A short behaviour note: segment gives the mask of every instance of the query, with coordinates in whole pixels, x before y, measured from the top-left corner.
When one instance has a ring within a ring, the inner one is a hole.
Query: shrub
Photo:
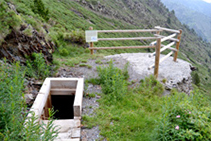
[[[164,98],[163,115],[162,113],[161,119],[157,128],[156,129],[157,133],[156,140],[211,140],[211,123],[210,116],[211,110],[210,106],[206,104],[205,100],[198,93],[194,95],[192,94],[189,96],[183,93],[174,93],[174,95],[167,97]],[[198,102],[201,101],[202,103]]]
[[[2,38],[6,36],[6,35],[10,33],[11,29],[15,29],[19,27],[21,23],[21,19],[20,16],[15,13],[15,12],[8,8],[8,6],[6,2],[4,1],[0,1],[0,31]]]
[[[34,4],[33,9],[32,7],[33,12],[38,14],[44,19],[47,21],[49,20],[49,10],[45,8],[44,4],[43,4],[42,0],[34,0]]]
[[[193,76],[193,81],[195,85],[199,86],[200,84],[200,78],[198,74],[199,73],[194,73]]]
[[[99,67],[97,68],[98,74],[100,79],[99,80],[102,88],[102,92],[105,94],[109,94],[111,99],[118,100],[122,99],[122,97],[126,94],[127,90],[127,84],[125,80],[125,77],[122,72],[119,68],[115,67],[114,66],[112,61],[110,61],[108,67],[103,67],[105,68]]]
[[[59,52],[61,56],[68,56],[69,54],[70,53],[66,50],[68,49],[63,48],[59,48]]]
[[[42,53],[33,53],[31,57],[32,58],[26,57],[28,58],[26,62],[26,67],[27,65],[26,71],[26,75],[30,77],[33,77],[37,79],[43,79],[48,76],[50,75],[50,67],[47,65],[46,64]]]
[[[147,97],[151,97],[155,95],[158,96],[162,96],[164,89],[162,84],[157,80],[156,79],[155,77],[151,75],[150,77],[146,77],[145,80],[141,80],[141,83],[138,89],[138,90],[142,95],[146,95]]]
[[[23,140],[54,140],[58,133],[52,123],[52,120],[48,119],[50,120],[49,124],[45,125],[44,124],[40,124],[37,122],[37,117],[32,116],[31,119],[28,119],[27,125],[23,123],[25,123],[27,114],[27,109],[23,94],[24,88],[24,73],[21,69],[19,63],[8,65],[5,60],[5,63],[1,63],[0,70],[0,104],[0,140],[14,140],[12,141],[18,140],[16,141]],[[47,130],[42,130],[45,128]]]
[[[70,41],[74,43],[83,44],[85,44],[85,34],[83,30],[72,30],[70,33],[64,34],[64,39]]]

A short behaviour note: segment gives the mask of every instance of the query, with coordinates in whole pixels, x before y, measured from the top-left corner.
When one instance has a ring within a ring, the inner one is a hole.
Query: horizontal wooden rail
[[[108,41],[121,40],[153,40],[158,38],[156,37],[135,37],[131,38],[98,38],[98,41]]]
[[[173,45],[175,44],[175,42],[171,42],[171,43],[165,46],[160,49],[160,53],[167,49]],[[151,57],[155,55],[156,53],[157,52],[154,52],[148,56]]]
[[[130,33],[135,32],[156,32],[160,30],[157,29],[146,29],[142,30],[97,30],[98,33],[129,33],[132,32]]]
[[[154,48],[157,46],[120,46],[116,47],[91,47],[88,49],[93,50],[99,50],[112,49],[131,49],[134,48],[132,49],[138,48],[136,49],[141,48]]]
[[[77,89],[61,89],[57,88],[59,89],[51,89],[50,91],[52,96],[53,95],[71,95],[75,94],[76,90]]]
[[[175,38],[170,38],[169,40],[177,42],[179,42],[179,40]],[[162,37],[163,38],[167,36],[165,36],[157,34],[154,34],[154,36],[158,37]]]
[[[178,51],[176,48],[168,47],[169,50],[176,52]]]
[[[160,59],[160,63],[162,63],[162,62],[173,54],[173,51],[172,51],[166,55],[162,58]]]
[[[161,42],[163,42],[170,39],[171,38],[175,37],[177,34],[175,33],[173,34],[168,36],[161,39]],[[150,45],[154,45],[158,42],[157,41],[153,41],[155,42],[150,43]]]
[[[155,26],[155,30],[156,29],[167,31],[177,33],[181,33],[179,32],[181,31],[172,29],[166,28],[164,28],[159,26]]]
[[[162,62],[173,54],[173,51],[172,51],[166,55],[162,58],[160,59],[159,64],[162,63]],[[154,68],[155,65],[153,63],[152,65],[148,67],[148,71],[149,70],[153,68]]]

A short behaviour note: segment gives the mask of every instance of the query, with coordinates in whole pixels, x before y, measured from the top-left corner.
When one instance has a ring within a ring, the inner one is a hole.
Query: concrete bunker
[[[49,109],[53,108],[56,113],[54,116],[54,120],[53,124],[56,125],[59,130],[59,136],[58,134],[57,140],[72,139],[76,140],[80,140],[80,131],[82,106],[83,91],[84,83],[84,79],[82,78],[46,78],[30,110],[32,112],[34,112],[35,116],[38,117],[39,122],[47,124],[49,122],[48,117],[49,119]],[[31,114],[27,115],[31,117]]]

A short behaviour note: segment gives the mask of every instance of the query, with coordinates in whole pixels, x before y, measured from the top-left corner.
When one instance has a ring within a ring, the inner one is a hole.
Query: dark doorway
[[[73,106],[75,95],[53,95],[51,96],[52,100],[52,106],[56,112],[54,116],[54,119],[73,119],[74,117],[74,111]]]

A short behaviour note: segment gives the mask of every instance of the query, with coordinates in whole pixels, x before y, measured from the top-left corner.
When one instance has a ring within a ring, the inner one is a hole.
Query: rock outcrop
[[[192,85],[191,83],[192,81],[190,63],[187,62],[180,59],[177,59],[177,63],[173,61],[173,57],[169,57],[159,65],[159,73],[158,80],[163,83],[164,86],[166,90],[170,90],[174,88],[178,89],[180,92],[184,92],[188,94],[189,94],[192,89]],[[138,81],[150,75],[153,75],[154,71],[154,69],[148,70],[148,67],[153,64],[155,60],[154,57],[149,58],[149,53],[127,53],[123,54],[118,54],[105,57],[108,59],[113,59],[117,67],[123,68],[127,61],[130,64],[128,72],[129,70],[130,79],[132,80],[136,80]],[[161,59],[163,56],[165,55],[161,55]]]
[[[7,37],[3,40],[5,41],[0,45],[0,59],[5,57],[8,60],[12,62],[15,61],[19,61],[24,64],[25,64],[26,60],[26,56],[31,56],[32,53],[38,53],[42,52],[47,63],[52,62],[53,58],[51,53],[54,52],[54,45],[52,42],[48,41],[46,41],[44,36],[39,34],[36,30],[32,30],[32,35],[31,37],[24,34],[21,31],[13,30],[12,31],[9,35],[5,36]],[[23,30],[28,27],[21,27],[21,29],[19,30]]]

